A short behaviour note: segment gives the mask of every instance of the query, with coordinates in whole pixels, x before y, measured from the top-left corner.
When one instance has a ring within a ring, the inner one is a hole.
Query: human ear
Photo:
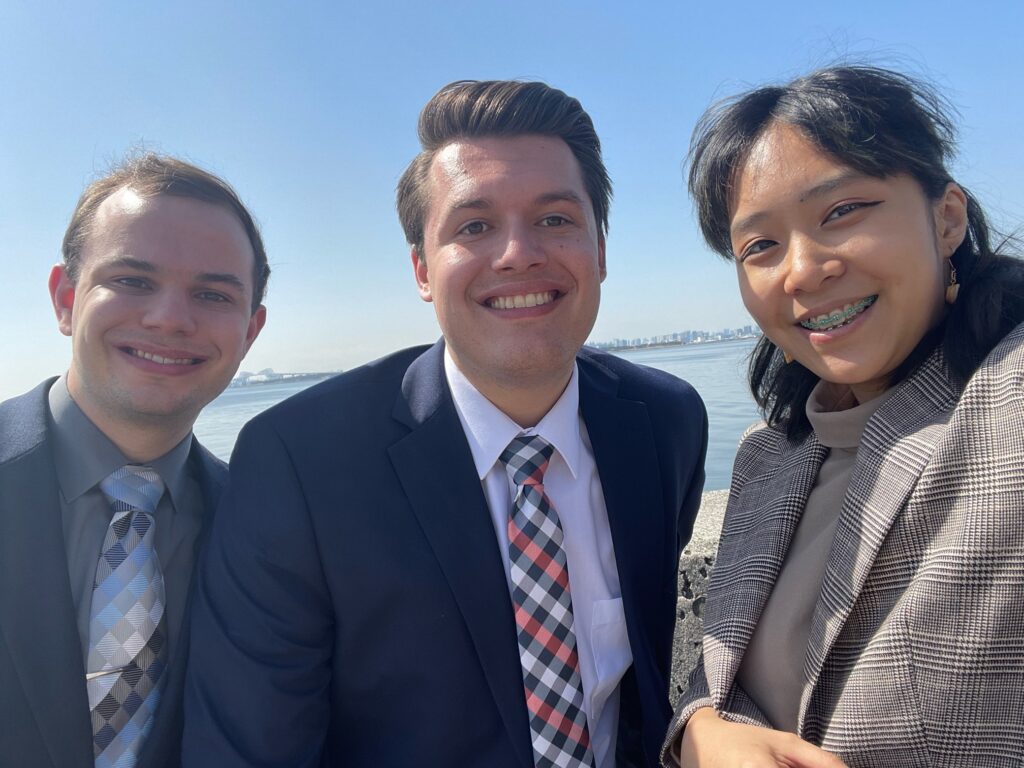
[[[53,267],[49,276],[48,285],[51,300],[58,322],[58,328],[63,335],[71,337],[72,333],[72,318],[76,287],[74,281],[70,278],[64,265],[58,264]]]
[[[427,302],[432,302],[432,294],[429,282],[427,266],[425,258],[422,258],[415,245],[410,251],[412,263],[420,297]]]
[[[265,306],[261,304],[251,316],[247,328],[245,342],[245,349],[244,354],[246,354],[264,326],[266,321],[266,310]]]
[[[936,202],[934,207],[937,241],[939,245],[940,256],[944,259],[949,259],[963,241],[966,235],[968,222],[967,217],[967,200],[966,195],[960,186],[953,182],[949,182],[940,198]]]
[[[603,234],[599,234],[598,241],[598,264],[600,281],[603,282],[607,275],[606,260],[605,238]]]

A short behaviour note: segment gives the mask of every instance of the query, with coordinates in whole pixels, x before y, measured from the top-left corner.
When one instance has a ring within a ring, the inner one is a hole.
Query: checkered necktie
[[[558,516],[543,487],[543,478],[554,448],[540,437],[521,435],[514,439],[500,457],[516,490],[508,525],[511,580],[526,700],[529,714],[535,764],[539,768],[559,768],[592,767],[594,763],[585,713],[582,708],[583,696],[573,623],[573,616],[566,558],[562,545],[563,533]]]
[[[162,689],[161,680],[166,661],[165,628],[161,626],[165,599],[163,579],[154,546],[154,512],[165,487],[161,479],[151,468],[131,465],[118,469],[99,484],[110,502],[114,513],[106,533],[96,571],[91,608],[89,647],[86,678],[93,729],[95,768],[133,768],[143,742],[151,727]]]

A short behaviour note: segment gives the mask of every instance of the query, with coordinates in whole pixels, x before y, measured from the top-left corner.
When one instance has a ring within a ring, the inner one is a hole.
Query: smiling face
[[[744,304],[769,339],[825,381],[850,385],[860,403],[886,389],[891,372],[905,360],[928,331],[943,319],[947,259],[965,237],[966,205],[962,190],[951,182],[938,200],[928,200],[917,181],[906,174],[879,178],[861,174],[826,155],[795,128],[776,122],[761,135],[736,177],[731,208],[731,238]]]
[[[483,394],[521,424],[542,417],[568,381],[576,354],[594,325],[605,271],[604,246],[576,159],[562,139],[531,135],[508,138],[462,139],[443,148],[436,155],[429,171],[429,201],[422,258],[414,250],[412,260],[421,297],[434,305],[448,348],[458,367]]]
[[[68,390],[86,415],[122,449],[142,429],[170,447],[187,434],[202,408],[224,390],[265,321],[265,309],[251,310],[254,251],[237,217],[222,207],[187,198],[163,195],[144,199],[128,188],[109,196],[99,207],[82,252],[78,280],[72,281],[62,266],[55,267],[50,278],[50,291],[61,332],[72,337],[72,361],[68,374]]]

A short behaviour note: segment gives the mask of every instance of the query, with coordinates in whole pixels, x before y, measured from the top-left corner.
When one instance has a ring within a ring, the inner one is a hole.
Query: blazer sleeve
[[[689,717],[700,708],[713,706],[713,704],[705,674],[703,656],[690,675],[687,688],[677,705],[661,751],[661,764],[666,768],[678,768],[679,765],[672,753],[673,744],[681,738]]]
[[[735,681],[726,701],[721,708],[715,707],[706,677],[703,657],[689,677],[688,688],[678,703],[661,751],[661,763],[664,768],[680,768],[672,753],[672,745],[682,736],[689,718],[699,709],[705,707],[714,707],[721,718],[728,721],[769,728],[770,724],[766,717],[740,686]]]
[[[191,650],[186,683],[186,717],[183,750],[184,766],[287,766],[293,768],[319,765],[330,716],[329,693],[333,615],[311,520],[288,449],[268,421],[257,420],[244,427],[232,458],[228,487],[217,512],[208,548],[201,563],[192,619]]]

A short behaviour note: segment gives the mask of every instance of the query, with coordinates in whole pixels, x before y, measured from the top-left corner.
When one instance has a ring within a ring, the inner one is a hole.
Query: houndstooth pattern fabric
[[[142,744],[149,731],[160,699],[162,675],[166,662],[165,635],[161,625],[165,598],[163,581],[154,546],[154,513],[165,486],[157,473],[150,468],[129,465],[118,469],[99,484],[114,512],[98,560],[92,599],[87,684],[93,731],[96,768],[133,768]]]
[[[892,395],[867,425],[841,512],[810,631],[798,725],[799,736],[834,753],[852,768],[864,766],[1018,768],[1024,764],[1024,328],[1021,324],[996,347],[962,391],[949,379],[939,350]],[[726,719],[768,726],[768,720],[734,679],[827,450],[812,435],[799,444],[788,441],[781,429],[763,429],[750,435],[739,451],[717,559],[706,602],[702,660],[679,704],[662,759],[669,765],[668,748],[696,708],[713,705]]]
[[[539,436],[518,436],[500,456],[516,492],[508,524],[510,567],[516,622],[536,768],[594,766],[583,700],[565,552],[562,547],[563,534],[557,513],[544,491],[543,478],[554,448]]]

